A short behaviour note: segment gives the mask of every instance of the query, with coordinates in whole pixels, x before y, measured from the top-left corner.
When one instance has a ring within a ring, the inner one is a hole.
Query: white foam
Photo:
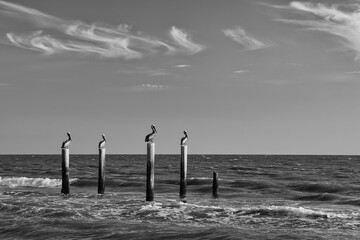
[[[192,178],[188,178],[188,180],[212,180],[212,178],[206,177],[190,177]]]
[[[10,188],[21,187],[45,187],[52,188],[56,187],[61,186],[62,182],[62,180],[60,179],[40,178],[17,177],[3,177],[5,178],[0,177],[0,185],[5,186],[12,187]],[[75,179],[70,179],[70,183],[76,182],[79,179],[73,178]]]
[[[354,216],[350,216],[347,214],[341,213],[329,212],[325,210],[317,210],[309,209],[301,207],[281,206],[269,206],[263,208],[266,209],[274,211],[286,211],[294,215],[299,215],[297,216],[306,215],[319,215],[326,216],[329,218],[349,218]]]

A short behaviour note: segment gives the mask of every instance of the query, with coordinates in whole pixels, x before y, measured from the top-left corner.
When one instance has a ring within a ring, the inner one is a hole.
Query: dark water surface
[[[106,165],[106,187],[104,195],[97,195],[98,156],[94,155],[70,155],[70,164],[71,192],[69,197],[61,197],[61,155],[0,155],[0,239],[204,239],[360,239],[360,156],[308,156],[244,155],[189,155],[188,160],[188,176],[187,203],[179,201],[179,175],[180,157],[176,155],[157,155],[155,166],[155,202],[145,202],[145,184],[146,160],[144,155],[108,155]],[[211,195],[212,173],[215,169],[219,173],[220,197],[214,200]]]

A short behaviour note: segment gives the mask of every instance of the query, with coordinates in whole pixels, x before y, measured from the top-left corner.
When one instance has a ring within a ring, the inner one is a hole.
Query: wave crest
[[[53,188],[61,186],[62,182],[62,180],[60,179],[40,178],[17,177],[3,177],[5,178],[0,177],[0,186],[5,186],[13,188],[18,187],[36,187]],[[74,183],[79,179],[76,178],[72,178],[74,179],[70,179],[70,184]]]

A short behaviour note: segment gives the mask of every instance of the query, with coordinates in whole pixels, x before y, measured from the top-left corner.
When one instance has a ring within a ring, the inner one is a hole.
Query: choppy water
[[[157,155],[155,166],[155,202],[145,202],[145,184],[146,160],[144,155],[108,155],[106,165],[106,189],[104,195],[97,195],[97,183],[98,157],[94,155],[70,155],[70,163],[71,193],[69,197],[61,197],[61,155],[0,155],[0,239],[170,239],[360,239],[360,156],[286,156],[244,155],[189,155],[188,160],[188,176],[187,203],[179,201],[179,172],[180,160],[178,155]],[[219,198],[215,199],[211,197],[212,173],[215,169],[219,174]]]

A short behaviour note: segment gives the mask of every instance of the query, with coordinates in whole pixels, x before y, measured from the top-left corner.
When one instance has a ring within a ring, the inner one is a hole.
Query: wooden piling
[[[155,154],[155,143],[151,142],[148,142],[147,145],[147,170],[146,189],[146,201],[154,201],[154,174]]]
[[[212,187],[213,195],[214,198],[217,198],[219,194],[218,193],[218,173],[214,171],[213,172],[213,183]]]
[[[99,148],[99,162],[98,179],[98,194],[104,194],[105,188],[105,154],[105,148]]]
[[[67,148],[62,148],[62,186],[61,193],[64,194],[69,194],[70,190],[69,183],[69,149]]]
[[[181,199],[185,199],[186,197],[187,177],[187,146],[185,145],[181,145],[181,154],[180,173],[180,197]]]

